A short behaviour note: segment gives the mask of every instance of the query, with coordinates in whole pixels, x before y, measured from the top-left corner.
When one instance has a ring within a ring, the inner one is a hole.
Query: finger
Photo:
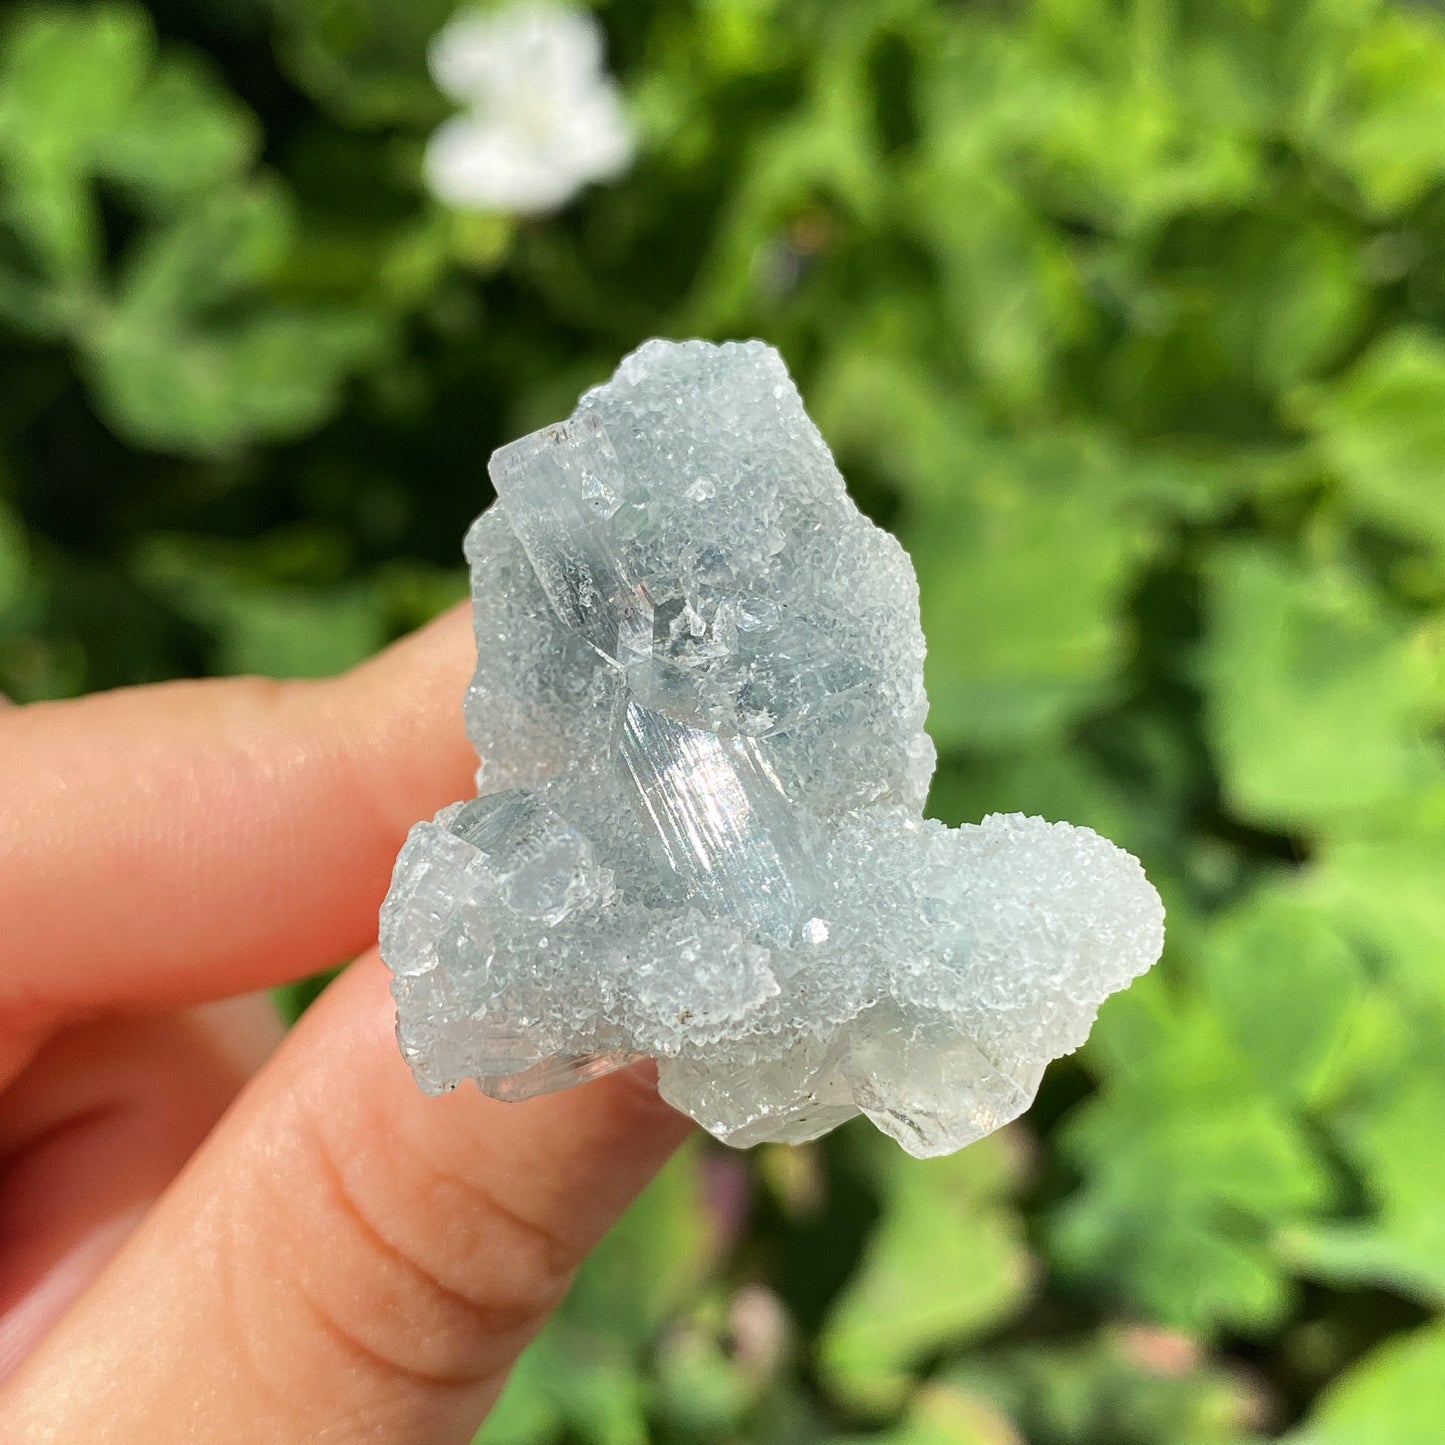
[[[373,952],[323,996],[109,1268],[12,1381],[5,1416],[21,1439],[42,1426],[64,1440],[250,1442],[466,1442],[499,1389],[507,1367],[561,1296],[576,1265],[684,1135],[687,1125],[634,1069],[524,1104],[499,1104],[468,1088],[439,1099],[420,1094],[396,1050],[384,971]]]
[[[254,678],[171,684],[8,710],[0,723],[0,1011],[12,1020],[116,1005],[169,1006],[248,991],[315,970],[358,952],[375,938],[376,911],[408,824],[467,792],[476,761],[464,737],[460,706],[472,660],[465,610],[457,610],[357,670],[326,682],[273,683]]]
[[[47,1044],[24,1074],[0,1099],[0,1371],[2,1380],[91,1279],[168,1184],[282,1036],[280,1018],[265,996],[252,996],[160,1018],[136,1019],[71,1029]]]

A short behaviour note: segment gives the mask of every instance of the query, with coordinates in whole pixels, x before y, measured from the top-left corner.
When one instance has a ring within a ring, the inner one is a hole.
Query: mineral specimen
[[[649,343],[623,361],[612,381],[584,395],[571,419],[499,449],[490,464],[499,500],[468,534],[478,660],[464,710],[481,761],[477,797],[414,827],[401,853],[381,920],[381,950],[394,975],[401,1047],[423,1088],[446,1091],[468,1077],[499,1099],[525,1099],[654,1056],[664,1097],[729,1144],[807,1140],[862,1112],[916,1156],[953,1151],[1018,1115],[1032,1100],[1046,1062],[1083,1042],[1102,999],[1153,964],[1162,946],[1163,908],[1135,859],[1088,829],[1009,814],[952,830],[921,816],[935,756],[926,732],[917,582],[901,547],[857,511],[778,354],[762,344]]]

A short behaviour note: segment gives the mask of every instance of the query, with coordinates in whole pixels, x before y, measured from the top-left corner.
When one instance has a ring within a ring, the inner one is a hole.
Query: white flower
[[[439,127],[428,143],[425,165],[429,186],[442,201],[463,208],[539,215],[561,207],[586,184],[618,175],[632,161],[633,139],[615,82],[603,68],[603,36],[591,12],[552,3],[525,3],[497,12],[463,12],[433,39],[428,60],[437,86],[468,109]]]

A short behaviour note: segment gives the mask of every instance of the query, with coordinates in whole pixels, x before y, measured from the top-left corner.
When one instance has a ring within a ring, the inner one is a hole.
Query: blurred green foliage
[[[782,347],[861,504],[911,548],[921,581],[940,768],[931,806],[950,821],[1016,808],[1094,825],[1143,857],[1171,912],[1165,964],[1106,1007],[1088,1048],[1053,1068],[1028,1119],[953,1159],[916,1164],[858,1128],[802,1150],[689,1150],[611,1238],[516,1376],[485,1441],[874,1441],[906,1445],[1220,1445],[1282,1436],[1296,1445],[1437,1445],[1445,1415],[1445,320],[1445,21],[1427,5],[1357,0],[617,0],[601,10],[642,139],[634,173],[542,222],[444,213],[420,186],[421,146],[446,109],[425,75],[425,43],[452,7],[443,0],[121,0],[7,10],[0,59],[0,686],[24,700],[209,670],[313,675],[347,665],[462,594],[458,539],[486,498],[489,449],[557,415],[646,335],[761,335]]]

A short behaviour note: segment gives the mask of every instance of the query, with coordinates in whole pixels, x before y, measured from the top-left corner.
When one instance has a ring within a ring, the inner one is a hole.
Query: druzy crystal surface
[[[490,466],[498,497],[468,534],[478,663],[464,709],[479,756],[478,795],[413,828],[382,912],[381,951],[393,974],[401,1047],[423,1088],[442,1092],[469,1078],[500,1099],[523,1099],[653,1056],[665,1097],[727,1143],[807,1140],[862,1112],[917,1156],[953,1151],[1018,1115],[1032,1099],[1047,1061],[1081,1044],[1103,998],[1152,965],[1162,946],[1163,908],[1136,860],[1087,828],[1006,814],[953,830],[921,816],[932,770],[916,580],[900,545],[858,513],[778,354],[761,343],[652,342],[625,359],[611,381],[583,396],[572,418],[499,449]]]

